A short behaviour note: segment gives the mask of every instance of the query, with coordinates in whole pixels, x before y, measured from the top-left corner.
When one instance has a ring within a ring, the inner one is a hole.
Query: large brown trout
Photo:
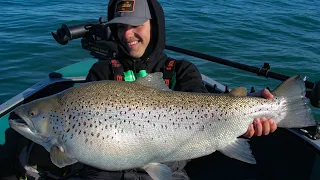
[[[272,92],[276,96],[272,99],[267,99],[242,95],[236,95],[236,93],[222,94],[196,93],[171,91],[163,82],[162,73],[153,73],[134,82],[105,81],[93,82],[70,88],[60,93],[24,104],[13,111],[23,119],[17,120],[10,120],[11,127],[21,134],[44,147],[50,153],[52,162],[60,168],[74,163],[79,162],[104,170],[121,170],[133,168],[143,168],[155,179],[170,179],[171,175],[170,169],[162,163],[196,158],[219,151],[228,156],[249,163],[255,163],[255,159],[252,155],[247,139],[237,138],[246,132],[255,117],[266,117],[274,119],[279,127],[291,128],[315,125],[315,121],[306,101],[304,81],[298,76],[292,77],[280,85]]]

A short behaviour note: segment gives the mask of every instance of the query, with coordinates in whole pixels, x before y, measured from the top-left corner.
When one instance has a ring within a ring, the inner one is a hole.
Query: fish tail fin
[[[298,75],[288,79],[277,87],[272,93],[277,97],[284,97],[285,101],[282,107],[282,113],[286,113],[284,118],[276,124],[280,127],[287,128],[297,128],[301,127],[314,126],[316,123],[311,111],[310,107],[308,106],[308,102],[305,96],[306,92],[305,84],[303,80],[301,79],[300,75]]]

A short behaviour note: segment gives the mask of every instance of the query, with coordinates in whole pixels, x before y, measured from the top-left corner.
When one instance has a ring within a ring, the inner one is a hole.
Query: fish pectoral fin
[[[57,167],[61,168],[75,163],[79,161],[69,157],[68,156],[64,151],[63,147],[59,146],[52,146],[50,150],[50,156],[51,160]]]
[[[241,138],[237,138],[236,140],[226,146],[222,149],[219,149],[220,152],[229,157],[245,162],[252,164],[256,164],[256,161],[253,155],[248,142],[249,140]]]
[[[143,168],[154,180],[171,180],[172,178],[172,174],[171,170],[167,165],[158,163],[150,163],[141,168]]]
[[[232,89],[229,93],[229,95],[234,96],[238,96],[242,97],[247,96],[247,92],[246,88],[243,87],[240,87]]]

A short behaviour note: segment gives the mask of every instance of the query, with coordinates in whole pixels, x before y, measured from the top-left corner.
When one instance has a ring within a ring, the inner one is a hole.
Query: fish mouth
[[[22,119],[10,119],[10,123],[11,122],[16,125],[19,126],[28,126],[27,122]]]
[[[24,128],[28,127],[29,129],[29,127],[26,121],[22,119],[9,119],[9,122],[11,126],[21,127]]]
[[[44,145],[44,147],[48,147],[45,145],[49,143],[50,143],[51,140],[50,137],[46,137],[42,136],[38,133],[37,132],[33,125],[32,121],[26,120],[25,120],[22,118],[16,118],[16,117],[13,119],[9,118],[9,125],[16,131],[27,138],[39,144]],[[47,148],[46,149],[49,151],[49,149]]]
[[[32,122],[28,120],[25,120],[25,118],[23,118],[18,115],[14,112],[13,112],[9,120],[9,125],[14,129],[19,129],[25,131],[30,131],[34,133],[36,132],[36,131]]]

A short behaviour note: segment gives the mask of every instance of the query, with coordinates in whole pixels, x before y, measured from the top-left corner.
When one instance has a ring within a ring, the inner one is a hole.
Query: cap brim
[[[106,23],[106,25],[113,24],[117,24],[117,23],[130,25],[133,26],[138,26],[143,24],[149,19],[145,18],[129,17],[117,17],[113,19]]]

